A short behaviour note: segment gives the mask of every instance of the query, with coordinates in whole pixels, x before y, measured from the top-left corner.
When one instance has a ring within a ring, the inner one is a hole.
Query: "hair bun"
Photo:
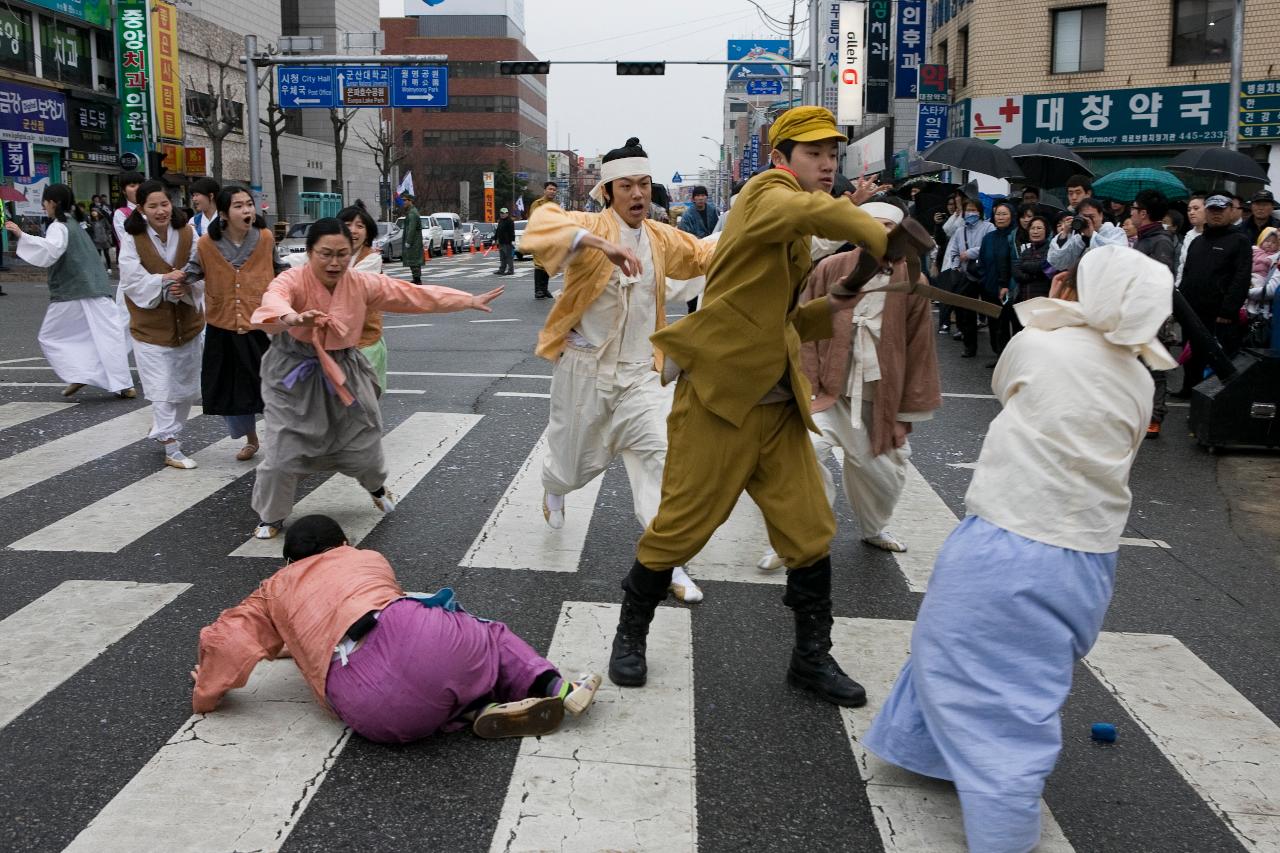
[[[640,140],[636,137],[630,137],[626,142],[624,147],[640,147]]]

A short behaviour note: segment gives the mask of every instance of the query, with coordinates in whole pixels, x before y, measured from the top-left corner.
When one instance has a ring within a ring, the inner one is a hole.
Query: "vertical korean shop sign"
[[[867,27],[866,102],[866,113],[887,114],[889,110],[890,68],[890,33],[891,5],[890,0],[869,0]]]
[[[485,223],[491,223],[496,222],[495,198],[495,172],[483,172],[484,199],[484,207]]]
[[[151,39],[153,70],[152,77],[157,133],[157,138],[177,143],[182,142],[184,130],[179,72],[179,56],[176,7],[162,0],[153,0],[151,19]]]
[[[845,0],[840,4],[839,27],[839,67],[837,105],[837,123],[841,125],[862,124],[866,66],[865,25],[866,2],[862,0]]]
[[[121,152],[134,154],[142,164],[146,162],[147,145],[152,134],[149,83],[149,52],[147,0],[117,0],[117,78],[120,91],[121,115]]]
[[[894,77],[896,98],[910,99],[918,97],[919,69],[925,59],[925,0],[898,0],[897,28]]]

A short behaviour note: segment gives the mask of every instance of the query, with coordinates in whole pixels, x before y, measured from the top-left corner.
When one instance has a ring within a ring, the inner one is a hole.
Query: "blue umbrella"
[[[1121,202],[1132,202],[1139,192],[1146,189],[1160,190],[1168,199],[1187,199],[1190,194],[1186,186],[1174,175],[1158,169],[1136,167],[1123,169],[1103,176],[1093,182],[1092,194],[1096,197],[1110,199]]]

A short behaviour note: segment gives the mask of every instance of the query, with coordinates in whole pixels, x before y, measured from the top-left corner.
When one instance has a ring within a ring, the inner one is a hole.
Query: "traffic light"
[[[549,73],[551,63],[543,61],[521,61],[517,62],[507,61],[499,62],[501,75],[545,75]]]
[[[164,151],[147,151],[148,163],[148,178],[155,180],[159,180],[168,171],[164,163],[166,158]]]
[[[616,75],[625,76],[635,75],[644,76],[658,76],[665,75],[665,62],[617,62],[616,67]]]

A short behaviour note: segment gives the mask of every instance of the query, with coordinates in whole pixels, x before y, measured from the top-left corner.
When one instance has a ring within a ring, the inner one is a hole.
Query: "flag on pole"
[[[515,208],[517,214],[521,217],[523,217],[525,209],[524,201],[523,200],[523,196],[517,197]]]
[[[404,195],[414,195],[414,185],[411,170],[406,172],[396,191],[397,204],[400,204],[400,197]]]

